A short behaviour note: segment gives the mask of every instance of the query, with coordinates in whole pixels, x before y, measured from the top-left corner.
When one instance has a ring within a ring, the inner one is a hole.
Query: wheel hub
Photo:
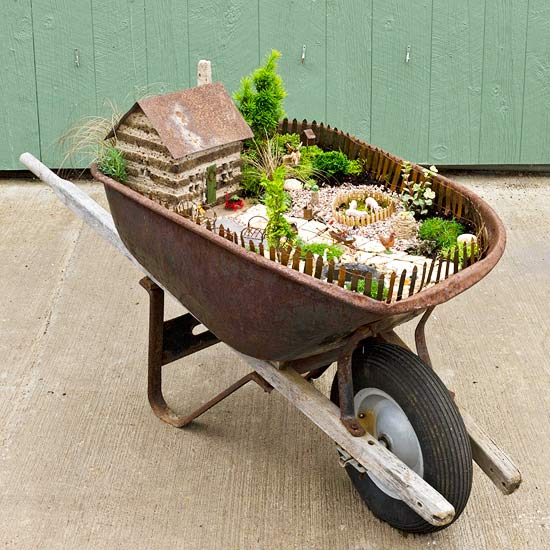
[[[416,473],[422,477],[424,472],[422,451],[414,429],[403,410],[395,400],[385,392],[377,388],[364,388],[355,395],[354,400],[355,412],[359,422],[363,428],[394,454]],[[393,498],[400,500],[398,495],[384,483],[368,471],[367,474],[380,490]]]

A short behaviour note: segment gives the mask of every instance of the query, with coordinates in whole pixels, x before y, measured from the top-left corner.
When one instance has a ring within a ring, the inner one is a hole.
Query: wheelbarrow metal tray
[[[485,255],[481,260],[432,287],[401,301],[389,304],[338,287],[286,267],[239,246],[177,214],[99,172],[97,167],[92,167],[93,176],[104,184],[111,212],[118,232],[125,245],[142,266],[222,341],[244,354],[268,361],[288,361],[311,356],[325,349],[337,348],[342,341],[361,327],[373,326],[375,333],[390,329],[422,313],[428,308],[444,302],[468,288],[487,274],[499,260],[505,246],[505,232],[500,220],[487,204],[465,188],[442,178],[446,184],[470,201],[481,218],[489,245]]]

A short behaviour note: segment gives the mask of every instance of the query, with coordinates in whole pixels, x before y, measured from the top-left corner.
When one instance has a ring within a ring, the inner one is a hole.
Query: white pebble
[[[286,191],[300,191],[304,188],[302,182],[296,179],[292,178],[285,180],[284,189]]]
[[[458,237],[457,238],[457,243],[460,244],[466,243],[467,244],[471,244],[472,242],[477,245],[477,238],[475,235],[471,234],[463,234]]]

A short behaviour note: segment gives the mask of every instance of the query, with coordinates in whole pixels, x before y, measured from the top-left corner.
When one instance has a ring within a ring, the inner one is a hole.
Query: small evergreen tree
[[[265,64],[254,71],[252,75],[245,77],[241,80],[241,89],[233,95],[239,110],[254,132],[256,139],[262,139],[273,136],[277,128],[278,123],[285,115],[283,108],[283,100],[286,95],[281,77],[277,73],[277,61],[281,56],[280,52],[274,50],[267,56]]]

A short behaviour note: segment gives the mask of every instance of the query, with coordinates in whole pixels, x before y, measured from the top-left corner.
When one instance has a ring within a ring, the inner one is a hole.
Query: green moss
[[[459,264],[464,266],[464,246],[456,244],[451,247],[446,249],[442,249],[441,252],[446,257],[449,253],[454,260],[455,251],[458,247]],[[469,259],[471,255],[471,245],[468,243],[466,253],[467,259]],[[474,245],[474,254],[477,258],[479,251],[477,245]]]
[[[326,250],[327,254],[327,260],[329,261],[338,259],[344,254],[344,250],[340,246],[336,245],[331,245],[323,243],[314,243],[306,244],[300,239],[295,245],[301,249],[301,258],[305,260],[307,252],[310,252],[314,255],[324,256]]]
[[[456,245],[457,241],[457,237],[465,232],[464,226],[455,220],[443,220],[445,219],[435,217],[426,219],[420,226],[418,235],[420,240],[431,241],[435,242],[438,250],[448,249]]]
[[[123,153],[114,146],[110,146],[104,150],[98,161],[98,169],[104,174],[122,183],[127,182],[127,160],[124,158]]]
[[[376,300],[378,293],[378,282],[375,278],[372,281],[370,297]],[[359,279],[356,292],[360,294],[364,294],[365,286],[365,279]],[[385,286],[383,289],[383,299],[386,300],[388,295],[388,291]],[[350,291],[351,284],[349,281],[345,286]]]

